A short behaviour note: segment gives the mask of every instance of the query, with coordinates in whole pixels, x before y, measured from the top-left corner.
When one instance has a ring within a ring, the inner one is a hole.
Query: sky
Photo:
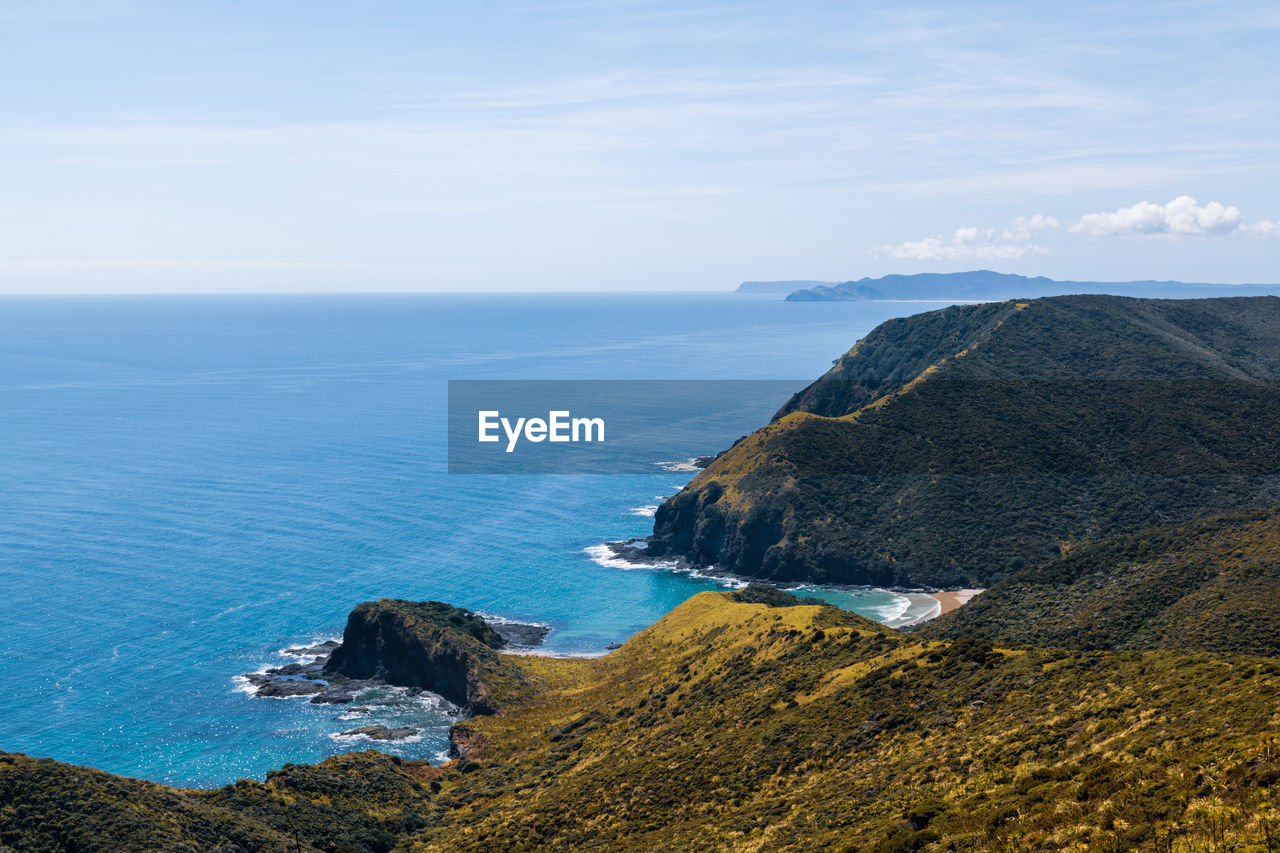
[[[1272,2],[877,3],[873,2],[587,2],[434,2],[0,0],[0,293],[340,291],[725,290],[747,279],[846,280],[886,274],[977,269],[1092,280],[1280,282],[1280,7]]]

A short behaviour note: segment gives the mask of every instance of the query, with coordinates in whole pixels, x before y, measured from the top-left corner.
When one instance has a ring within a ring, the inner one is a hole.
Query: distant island
[[[893,275],[838,283],[802,280],[761,282],[751,281],[742,283],[735,292],[745,294],[783,294],[788,302],[908,300],[939,301],[992,301],[1074,294],[1100,294],[1142,297],[1197,298],[1280,294],[1280,284],[1224,284],[1153,280],[1116,282],[1054,280],[1043,276],[1031,277],[982,270],[964,272]]]
[[[780,281],[746,281],[739,285],[735,292],[741,294],[749,294],[786,295],[799,290],[836,284],[834,282],[814,280],[782,280]]]

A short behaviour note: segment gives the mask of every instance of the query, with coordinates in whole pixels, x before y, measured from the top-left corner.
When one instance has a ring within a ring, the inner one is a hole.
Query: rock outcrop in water
[[[341,645],[333,651],[323,669],[324,676],[361,680],[375,680],[394,685],[431,691],[475,714],[494,714],[500,709],[490,681],[510,679],[509,669],[495,652],[508,644],[494,627],[469,611],[440,602],[418,602],[390,599],[361,603],[350,614]]]
[[[327,641],[310,646],[285,649],[285,653],[305,660],[242,675],[258,697],[281,699],[309,696],[313,705],[342,705],[351,703],[363,689],[390,684],[433,693],[465,712],[488,714],[497,710],[486,679],[503,669],[492,651],[513,647],[533,647],[543,642],[550,629],[546,626],[505,620],[490,622],[472,612],[439,602],[417,602],[385,599],[361,604],[350,614],[343,642]]]
[[[394,741],[403,740],[417,735],[420,730],[410,726],[392,728],[382,725],[369,725],[342,732],[341,736],[363,736],[374,741]]]

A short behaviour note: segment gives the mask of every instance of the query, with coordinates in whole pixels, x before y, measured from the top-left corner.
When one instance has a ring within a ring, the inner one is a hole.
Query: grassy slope
[[[775,421],[735,445],[657,512],[654,534],[659,545],[741,573],[769,578],[881,583],[982,584],[1058,554],[1059,546],[1213,513],[1280,503],[1276,464],[1280,456],[1280,298],[1168,301],[1097,297],[1065,297],[955,308],[882,324],[828,372],[784,407]]]
[[[1264,658],[1162,652],[998,651],[979,641],[935,642],[893,632],[832,607],[743,604],[725,593],[701,593],[606,658],[591,660],[512,658],[544,692],[501,716],[473,718],[466,725],[474,755],[442,769],[368,753],[343,756],[312,767],[289,766],[262,783],[244,782],[213,792],[185,792],[13,756],[0,761],[0,844],[27,850],[208,850],[235,836],[246,849],[303,850],[950,850],[1061,849],[1086,842],[1095,851],[1154,844],[1177,825],[1176,849],[1203,849],[1209,836],[1235,842],[1263,840],[1277,813],[1280,662]],[[77,833],[76,844],[58,843],[54,825]]]
[[[1061,558],[1002,580],[968,605],[925,626],[920,634],[935,638],[973,636],[1006,643],[1077,648],[1118,649],[1169,648],[1280,655],[1280,510],[1263,511],[1208,519],[1172,527],[1153,529],[1075,548]]]
[[[1165,835],[1175,823],[1199,834],[1221,823],[1234,838],[1263,838],[1262,818],[1274,817],[1276,776],[1269,745],[1276,732],[1280,666],[1266,659],[1173,655],[995,651],[981,643],[936,644],[905,637],[830,608],[732,604],[721,594],[704,592],[609,658],[596,662],[554,662],[563,684],[530,712],[472,722],[490,743],[467,784],[445,792],[464,804],[413,843],[420,850],[659,849],[813,850],[909,849],[936,837],[936,849],[1004,849],[1089,842],[1096,849],[1116,848]],[[942,799],[927,827],[905,817]]]
[[[152,853],[192,853],[262,851],[330,850],[369,852],[390,850],[398,838],[420,826],[432,812],[429,783],[442,772],[428,765],[406,762],[372,751],[335,757],[313,766],[290,765],[269,775],[265,783],[246,780],[216,791],[185,791],[47,760],[0,754],[0,850],[22,853]]]

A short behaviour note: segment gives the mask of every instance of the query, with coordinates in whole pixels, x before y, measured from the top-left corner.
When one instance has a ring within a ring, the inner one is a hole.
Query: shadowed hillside
[[[656,512],[651,554],[680,554],[694,564],[770,579],[879,584],[981,585],[1058,555],[1064,545],[1223,512],[1280,504],[1280,297],[1197,300],[1147,300],[1101,296],[1071,296],[950,308],[884,323],[865,337],[826,374],[787,403],[771,423],[734,445]]]
[[[1043,646],[1102,649],[1162,648],[1280,655],[1280,511],[1268,510],[1238,516],[1218,517],[1169,528],[1159,528],[1074,548],[1063,557],[1003,579],[967,605],[924,626],[919,634],[930,637],[981,637],[998,642]]]

